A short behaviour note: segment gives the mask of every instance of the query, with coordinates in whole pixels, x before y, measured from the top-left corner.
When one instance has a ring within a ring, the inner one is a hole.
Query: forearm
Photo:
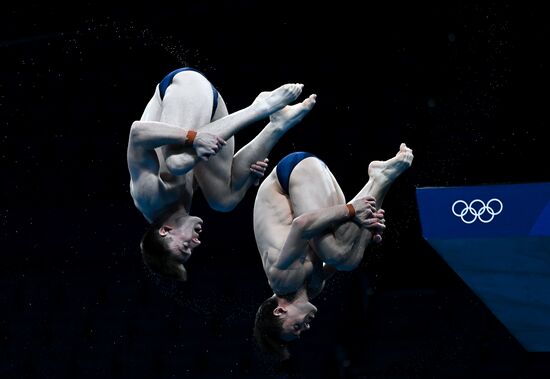
[[[327,229],[332,228],[339,224],[350,220],[350,211],[347,205],[342,204],[303,214],[294,219],[293,224],[296,224],[300,229],[300,233],[304,239],[311,239],[327,231]]]
[[[130,143],[134,144],[146,149],[153,149],[161,146],[175,144],[184,144],[187,140],[187,134],[189,130],[168,123],[153,121],[135,121],[132,125],[130,132]],[[207,132],[218,136],[225,140],[231,138],[241,127],[259,120],[265,116],[257,106],[252,105],[248,107],[206,125],[200,127],[200,132]]]
[[[132,125],[130,132],[130,143],[136,146],[149,150],[165,145],[178,144],[183,145],[187,140],[187,134],[188,130],[183,129],[167,123],[151,121],[135,121]]]
[[[306,254],[308,250],[307,246],[310,240],[315,237],[326,233],[327,229],[331,228],[336,224],[350,219],[349,208],[344,204],[325,208],[316,211],[305,213],[295,218],[292,222],[288,236],[275,264],[276,268],[283,270],[287,269],[294,264],[303,265],[302,257]]]

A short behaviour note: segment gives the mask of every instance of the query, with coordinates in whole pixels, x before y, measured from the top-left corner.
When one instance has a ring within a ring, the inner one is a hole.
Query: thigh
[[[217,154],[211,157],[208,161],[202,162],[198,165],[196,171],[199,177],[212,177],[223,178],[229,180],[234,152],[234,145],[235,147],[234,137],[232,137],[226,141],[227,143]],[[221,95],[218,95],[218,105],[212,121],[215,121],[228,115],[227,107]]]
[[[290,195],[295,217],[305,213],[345,203],[345,197],[338,183],[326,165],[321,161],[315,158],[307,158],[296,166],[290,177]],[[362,256],[365,246],[359,244],[363,229],[353,222],[346,222],[337,226],[333,230],[314,237],[311,241],[311,245],[319,258],[324,262],[334,266],[341,270],[349,270],[356,267]]]
[[[328,167],[320,160],[314,157],[309,157],[297,164],[294,168],[290,176],[289,185],[289,195],[295,217],[304,213],[340,204],[345,204],[345,196],[339,185]]]
[[[217,202],[222,201],[224,197],[230,189],[232,165],[235,148],[235,141],[233,136],[225,142],[228,142],[218,153],[207,161],[199,163],[194,169],[197,180],[202,191],[206,198]],[[218,100],[218,106],[213,119],[214,121],[228,115],[228,110],[220,94]]]
[[[195,130],[200,132],[203,127],[212,121],[224,117],[228,114],[226,105],[221,96],[218,94],[218,103],[213,117],[212,118],[213,98],[212,84],[201,74],[194,71],[183,71],[174,76],[172,83],[168,87],[163,98],[161,121],[187,129]],[[231,167],[234,150],[234,141],[232,137],[217,155],[212,157],[206,162],[200,162],[193,170],[200,186],[206,198],[210,200],[222,197],[230,181]],[[188,149],[170,147],[169,151],[163,148],[165,154],[179,154],[189,152]]]
[[[171,82],[166,89],[161,104],[160,117],[159,121],[167,123],[186,130],[193,130],[200,131],[201,128],[209,123],[212,113],[213,97],[211,84],[203,75],[195,71],[181,71],[173,77]],[[179,145],[165,145],[159,149],[166,160],[171,155],[190,154],[194,154],[193,149]]]

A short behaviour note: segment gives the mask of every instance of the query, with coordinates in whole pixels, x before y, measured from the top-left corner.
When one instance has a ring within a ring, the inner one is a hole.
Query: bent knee
[[[233,201],[230,199],[225,199],[221,200],[215,199],[207,199],[207,201],[210,207],[216,211],[226,213],[232,211],[236,207],[238,203],[237,201]]]
[[[324,262],[329,265],[334,267],[337,271],[351,271],[358,267],[360,261],[354,259],[350,259],[342,254],[342,256],[337,256],[331,257],[327,259],[324,259]]]
[[[332,253],[330,257],[326,257],[322,260],[327,264],[334,267],[342,267],[345,265],[346,259],[345,254],[336,253],[338,254],[333,254]],[[343,270],[346,271],[348,270]]]
[[[337,243],[329,243],[325,240],[317,241],[314,240],[315,249],[317,253],[325,263],[336,268],[338,271],[350,271],[356,268],[359,264],[361,260],[361,255],[354,253],[354,250],[343,244]]]
[[[352,254],[342,259],[338,262],[334,264],[334,267],[339,271],[351,271],[357,268],[361,262],[362,256],[363,255],[354,255]]]
[[[176,176],[183,175],[190,171],[196,164],[196,157],[190,154],[186,153],[179,153],[177,154],[168,155],[165,160],[166,166],[168,170],[171,174]]]
[[[342,264],[334,265],[335,269],[339,271],[352,271],[358,267],[358,263],[355,264],[343,263]]]
[[[225,190],[221,190],[221,186],[215,186],[217,187],[213,192],[211,188],[203,188],[203,194],[207,202],[211,208],[219,212],[229,212],[233,210],[239,204],[239,200],[234,194],[230,192]]]

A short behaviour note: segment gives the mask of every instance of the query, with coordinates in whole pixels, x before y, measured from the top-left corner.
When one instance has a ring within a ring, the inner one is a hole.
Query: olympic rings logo
[[[485,204],[481,199],[474,199],[469,204],[463,200],[458,200],[453,203],[452,207],[452,211],[455,216],[460,217],[465,224],[471,224],[477,220],[483,223],[488,223],[492,221],[494,217],[502,212],[503,208],[503,204],[498,198],[492,198]]]

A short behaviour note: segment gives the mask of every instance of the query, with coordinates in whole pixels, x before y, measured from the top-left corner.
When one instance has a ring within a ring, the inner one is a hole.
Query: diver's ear
[[[287,313],[287,310],[284,308],[280,306],[278,306],[273,310],[273,314],[276,316],[281,316]]]
[[[170,229],[171,231],[172,229],[173,228],[167,225],[164,225],[159,228],[159,234],[164,237],[165,236],[169,233]]]

